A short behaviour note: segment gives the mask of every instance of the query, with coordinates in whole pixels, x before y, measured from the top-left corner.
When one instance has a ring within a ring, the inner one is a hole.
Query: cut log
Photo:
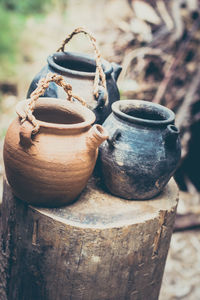
[[[116,300],[131,299],[135,300],[148,299],[154,300],[158,299],[166,259],[173,229],[178,197],[178,190],[173,178],[161,194],[152,200],[144,201],[127,201],[108,194],[101,188],[98,180],[92,178],[87,187],[75,203],[65,207],[55,209],[39,208],[28,205],[14,197],[8,183],[4,180],[4,189],[1,220],[2,224],[1,255],[0,261],[1,275],[0,295],[2,300],[80,300]]]

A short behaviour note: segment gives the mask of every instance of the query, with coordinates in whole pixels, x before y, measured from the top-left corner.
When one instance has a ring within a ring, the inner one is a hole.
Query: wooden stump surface
[[[178,190],[173,178],[161,194],[152,200],[144,201],[130,201],[121,199],[111,195],[102,190],[98,179],[92,178],[77,202],[66,207],[51,209],[29,206],[14,197],[8,183],[4,180],[4,189],[2,209],[2,237],[1,242],[2,254],[0,260],[1,276],[0,295],[2,300],[80,300],[117,300],[130,299],[137,300],[149,299],[153,300],[158,298],[166,259],[172,233],[178,197]]]

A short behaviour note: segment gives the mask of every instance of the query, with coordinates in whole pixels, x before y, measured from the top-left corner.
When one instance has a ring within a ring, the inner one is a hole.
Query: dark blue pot
[[[96,66],[96,62],[92,57],[88,55],[71,52],[56,52],[48,57],[47,61],[47,65],[35,76],[30,86],[27,95],[28,99],[31,93],[36,89],[38,81],[42,78],[46,76],[48,72],[52,72],[63,76],[66,81],[72,85],[73,93],[83,98],[86,102],[89,108],[95,113],[96,117],[96,123],[102,124],[102,123],[107,117],[111,112],[111,107],[112,103],[119,99],[120,97],[116,82],[120,73],[122,68],[118,65],[114,63],[110,63],[106,60],[102,60],[102,65],[106,78],[108,97],[108,101],[105,103],[102,99],[104,95],[100,91],[98,99],[95,99],[93,93],[93,87],[95,75]],[[45,92],[44,97],[50,97],[57,98],[66,99],[66,94],[61,87],[52,82],[49,87]]]
[[[99,162],[102,174],[103,180],[109,191],[113,194],[126,199],[149,199],[155,196],[161,192],[177,168],[181,154],[181,150],[178,129],[174,126],[175,114],[170,110],[162,106],[151,102],[139,100],[123,100],[115,102],[112,106],[112,114],[106,120],[103,125],[108,131],[110,138],[100,146],[100,153]]]

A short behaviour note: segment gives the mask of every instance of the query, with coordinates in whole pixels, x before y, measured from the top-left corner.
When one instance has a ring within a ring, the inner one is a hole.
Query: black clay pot
[[[42,78],[46,76],[48,72],[52,72],[63,76],[66,81],[72,85],[73,93],[83,98],[86,102],[89,108],[92,109],[96,116],[96,123],[102,124],[102,123],[107,117],[111,112],[111,106],[114,101],[119,100],[120,97],[116,82],[120,73],[122,68],[118,65],[114,63],[110,63],[106,60],[102,60],[102,67],[106,77],[106,84],[107,88],[108,98],[106,102],[103,101],[104,96],[103,91],[99,91],[99,95],[96,100],[93,94],[95,73],[96,69],[96,61],[92,57],[88,55],[71,52],[56,52],[48,57],[47,61],[48,63],[34,78],[29,88],[28,92],[27,97],[30,98],[30,94],[36,89],[38,81]],[[45,92],[44,97],[61,98],[66,100],[66,94],[61,87],[57,86],[55,83],[51,83],[49,87]]]
[[[100,146],[100,152],[99,163],[101,168],[103,180],[109,191],[113,194],[126,199],[149,199],[160,193],[175,171],[181,156],[181,150],[178,129],[174,126],[175,114],[170,110],[162,106],[151,102],[139,100],[123,100],[115,102],[112,106],[113,113],[107,118],[103,125],[108,131],[110,138]]]

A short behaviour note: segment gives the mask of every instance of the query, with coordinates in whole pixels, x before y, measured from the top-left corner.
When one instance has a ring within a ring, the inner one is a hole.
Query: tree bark
[[[4,180],[4,189],[2,209],[2,232],[0,261],[1,275],[0,295],[2,300],[80,300],[116,300],[131,299],[135,300],[148,299],[154,300],[158,299],[165,264],[173,228],[178,198],[178,188],[172,179],[162,193],[152,200],[144,201],[127,201],[108,194],[100,187],[97,179],[92,178],[87,187],[76,202],[71,205],[56,209],[39,208],[28,205],[15,198],[8,183]]]

